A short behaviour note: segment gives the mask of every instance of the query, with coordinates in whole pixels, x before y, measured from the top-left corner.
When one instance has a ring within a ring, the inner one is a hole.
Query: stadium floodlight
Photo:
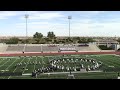
[[[69,38],[70,36],[70,19],[72,19],[72,16],[68,16],[69,22]]]
[[[27,34],[28,36],[27,27],[27,20],[29,16],[28,14],[25,14],[26,22],[26,45],[27,43]]]

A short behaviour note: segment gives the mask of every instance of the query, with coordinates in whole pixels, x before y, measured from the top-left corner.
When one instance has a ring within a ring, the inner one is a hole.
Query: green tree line
[[[20,39],[17,37],[13,37],[9,39],[5,40],[1,40],[1,43],[12,44],[26,44],[24,43],[31,44],[69,44],[73,43],[71,44],[84,43],[94,42],[96,41],[92,38],[88,37],[89,38],[83,37],[74,37],[60,38],[57,37],[54,32],[50,32],[50,30],[47,34],[47,37],[43,36],[43,34],[38,32],[35,33],[32,38]]]

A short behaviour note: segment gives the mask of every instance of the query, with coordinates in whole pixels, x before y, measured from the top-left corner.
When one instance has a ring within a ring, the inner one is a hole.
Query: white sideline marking
[[[120,77],[117,78],[120,79]]]
[[[24,75],[33,75],[31,73],[27,73],[25,74],[21,74]]]
[[[18,57],[0,57],[0,59],[7,58],[20,58]]]
[[[66,74],[71,72],[51,72],[52,73],[41,73],[44,74],[50,74],[48,75],[53,74]],[[73,73],[89,73],[87,72],[75,71],[77,72],[72,72]],[[91,72],[104,72],[102,71],[88,71]]]
[[[0,70],[1,71],[10,71],[8,70]]]
[[[115,67],[113,66],[107,66],[110,67]]]

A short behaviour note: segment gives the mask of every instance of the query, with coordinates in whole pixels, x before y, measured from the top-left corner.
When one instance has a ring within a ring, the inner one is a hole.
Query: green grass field
[[[19,72],[23,74],[31,74],[33,70],[35,70],[39,68],[48,66],[49,64],[49,60],[63,58],[73,58],[74,61],[74,58],[82,58],[95,59],[97,61],[101,61],[103,63],[101,67],[98,69],[104,71],[102,72],[90,72],[74,73],[75,80],[76,79],[117,79],[117,73],[120,72],[120,58],[119,56],[111,55],[72,55],[70,56],[49,56],[41,57],[43,56],[31,57],[0,57],[0,73],[4,74],[5,73],[15,73]],[[68,77],[68,73],[65,73],[61,74],[49,74],[51,75],[45,74],[41,74],[36,77],[38,78],[31,77],[31,75],[26,75],[14,76],[8,75],[10,76],[0,76],[0,79],[67,79]],[[65,63],[59,63],[62,65],[67,66],[71,66],[72,68],[73,64],[67,62]],[[55,70],[57,71],[52,71],[48,73],[59,72],[67,72],[63,70]],[[15,68],[15,65],[19,63],[21,63],[24,65],[20,66],[19,66]],[[76,65],[77,66],[79,66],[80,61],[78,61]],[[91,63],[85,63],[85,65],[91,65]],[[38,64],[33,64],[33,63],[37,63]],[[65,59],[66,61],[68,60],[66,59]],[[82,63],[84,63],[83,61]],[[23,68],[24,66],[24,70]],[[27,64],[24,64],[25,63]]]

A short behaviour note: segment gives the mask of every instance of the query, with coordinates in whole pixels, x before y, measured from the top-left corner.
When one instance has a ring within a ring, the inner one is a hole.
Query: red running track
[[[83,55],[96,54],[113,54],[120,55],[120,52],[58,52],[44,53],[40,53],[42,52],[36,53],[31,53],[33,52],[29,53],[14,53],[0,54],[0,56],[8,57],[6,56],[45,56],[49,55],[47,56],[52,55],[78,55],[85,54]]]

